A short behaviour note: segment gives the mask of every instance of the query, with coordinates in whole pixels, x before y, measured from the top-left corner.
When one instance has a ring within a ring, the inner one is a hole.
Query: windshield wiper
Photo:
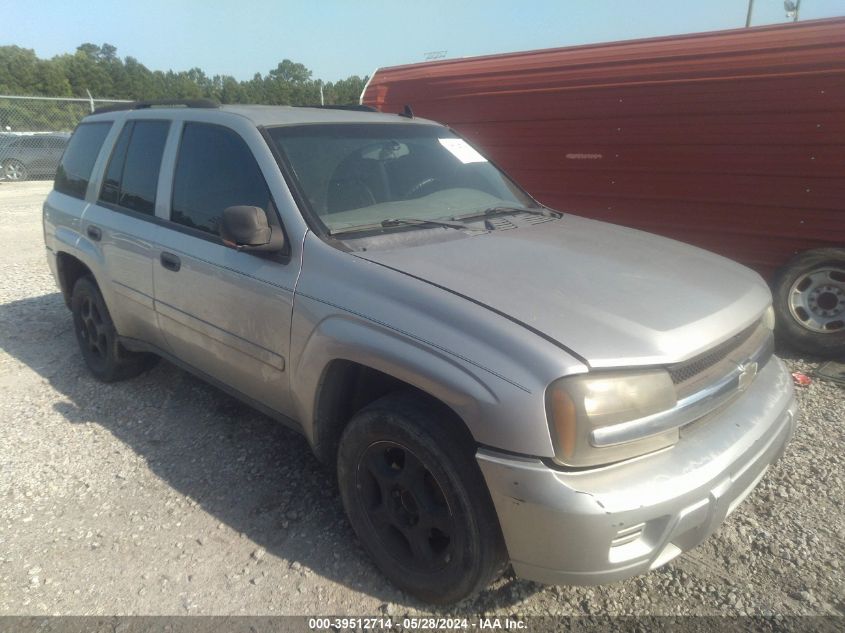
[[[452,216],[451,220],[456,221],[460,221],[473,218],[483,217],[487,217],[500,214],[511,213],[525,213],[535,215],[540,215],[548,217],[561,217],[560,213],[544,207],[539,209],[520,207],[514,207],[501,205],[490,207],[480,211],[475,211],[460,215]]]
[[[331,230],[329,233],[334,236],[342,234],[375,230],[382,228],[389,228],[403,226],[422,226],[429,225],[461,230],[478,230],[476,229],[471,229],[462,224],[436,220],[413,218],[389,218],[376,223],[360,225],[336,230]]]

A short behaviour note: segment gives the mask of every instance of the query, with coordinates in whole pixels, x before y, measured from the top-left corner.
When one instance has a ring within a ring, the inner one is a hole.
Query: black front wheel
[[[95,377],[104,382],[111,382],[136,376],[152,366],[157,358],[151,354],[134,353],[127,350],[120,344],[117,333],[100,291],[92,277],[85,276],[76,281],[72,292],[71,306],[76,336],[83,357],[88,368]]]
[[[507,555],[492,502],[474,456],[474,446],[457,418],[446,408],[410,394],[391,394],[370,405],[354,416],[343,433],[338,456],[338,477],[341,494],[349,519],[359,538],[385,576],[406,592],[426,602],[444,604],[457,602],[478,592],[499,575],[507,562]]]

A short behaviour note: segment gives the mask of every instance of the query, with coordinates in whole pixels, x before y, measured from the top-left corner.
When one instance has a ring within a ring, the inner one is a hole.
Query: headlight
[[[775,325],[775,314],[773,306],[769,304],[769,306],[764,313],[762,321],[766,328],[773,332]]]
[[[597,372],[563,378],[552,383],[547,391],[547,413],[556,450],[556,461],[568,466],[581,467],[605,464],[644,454],[674,444],[678,439],[678,428],[614,445],[602,445],[592,437],[594,430],[637,420],[672,409],[677,402],[674,386],[667,371],[657,369],[638,372]]]

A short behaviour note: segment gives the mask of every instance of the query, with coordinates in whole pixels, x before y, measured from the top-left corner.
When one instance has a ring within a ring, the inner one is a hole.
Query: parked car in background
[[[22,135],[8,136],[0,140],[0,173],[3,179],[10,181],[22,181],[37,177],[54,177],[64,150],[70,137],[70,133],[38,133]]]
[[[401,112],[408,104],[415,114],[444,122],[475,144],[541,202],[577,214],[642,229],[703,247],[745,264],[760,272],[773,288],[778,335],[794,347],[818,355],[845,357],[845,17],[772,26],[421,63],[377,70],[362,94],[362,103],[386,112]]]
[[[541,205],[450,129],[427,120],[371,112],[190,102],[181,108],[139,103],[87,116],[74,133],[42,211],[48,261],[72,314],[82,358],[95,377],[106,382],[131,377],[164,356],[304,434],[319,459],[336,466],[338,487],[351,525],[381,571],[402,589],[423,600],[450,604],[483,589],[510,561],[519,576],[549,583],[596,584],[617,580],[661,566],[709,536],[758,483],[792,436],[796,412],[791,376],[773,352],[771,293],[758,274],[726,258],[656,235],[554,211]]]

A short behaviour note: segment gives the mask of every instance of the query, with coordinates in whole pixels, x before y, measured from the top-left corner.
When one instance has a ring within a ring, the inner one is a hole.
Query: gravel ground
[[[73,336],[71,319],[45,265],[39,208],[51,185],[46,182],[0,184],[0,359],[0,614],[419,614],[428,610],[391,587],[370,563],[345,520],[336,487],[310,453],[304,439],[164,361],[137,380],[111,385],[97,384],[85,370]],[[815,378],[810,386],[799,390],[803,416],[784,460],[773,466],[757,489],[716,534],[698,548],[650,574],[613,585],[593,588],[545,587],[506,576],[479,597],[454,609],[469,613],[581,615],[586,614],[845,614],[845,482],[843,450],[845,407],[842,387]],[[781,351],[793,368],[811,374],[819,363]]]

